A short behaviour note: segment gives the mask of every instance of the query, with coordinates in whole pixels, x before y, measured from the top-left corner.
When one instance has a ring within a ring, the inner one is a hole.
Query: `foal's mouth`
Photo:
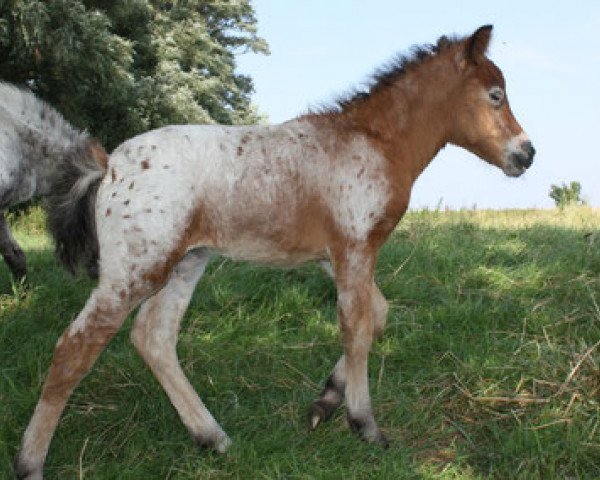
[[[504,165],[503,170],[507,176],[515,178],[520,177],[527,169],[527,168],[515,162],[515,161],[511,159]]]

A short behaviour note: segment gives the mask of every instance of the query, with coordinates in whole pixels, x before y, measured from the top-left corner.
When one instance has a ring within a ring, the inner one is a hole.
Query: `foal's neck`
[[[409,180],[411,185],[448,141],[449,122],[452,121],[450,101],[452,97],[452,89],[457,85],[458,74],[452,63],[452,59],[438,56],[427,60],[420,64],[408,69],[399,76],[395,82],[377,89],[367,98],[357,100],[339,115],[346,116],[372,139],[373,143],[393,166],[393,170],[403,177],[403,183]]]

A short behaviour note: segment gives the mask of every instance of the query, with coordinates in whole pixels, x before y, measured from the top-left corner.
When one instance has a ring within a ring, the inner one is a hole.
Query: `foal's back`
[[[168,256],[196,246],[208,246],[230,257],[272,263],[291,264],[324,257],[334,237],[364,238],[383,213],[388,193],[386,183],[382,175],[383,160],[362,137],[336,142],[331,133],[318,129],[309,120],[296,120],[277,126],[239,127],[209,126],[170,126],[141,135],[120,146],[110,157],[108,173],[99,192],[97,211],[101,250],[114,252],[116,247],[125,256],[145,257],[153,250],[160,256]],[[114,235],[115,231],[124,232],[123,239]]]

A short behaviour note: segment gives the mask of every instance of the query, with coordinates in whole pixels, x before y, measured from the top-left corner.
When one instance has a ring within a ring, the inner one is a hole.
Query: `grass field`
[[[130,319],[72,396],[51,446],[45,471],[47,479],[315,479],[566,479],[600,479],[600,211],[582,207],[568,210],[485,212],[413,212],[406,217],[381,253],[376,278],[391,306],[385,335],[373,349],[370,365],[370,384],[376,418],[393,444],[387,452],[357,440],[348,429],[342,408],[331,421],[309,434],[305,420],[308,407],[341,352],[335,317],[335,291],[332,283],[314,264],[286,271],[215,259],[197,289],[183,323],[179,346],[182,365],[199,394],[235,443],[225,457],[196,448],[165,395],[129,342]],[[10,464],[37,400],[57,337],[82,307],[94,283],[69,277],[53,259],[51,244],[44,233],[42,211],[35,209],[15,221],[15,233],[27,252],[30,270],[27,288],[11,284],[6,266],[0,261],[0,478],[11,478]]]

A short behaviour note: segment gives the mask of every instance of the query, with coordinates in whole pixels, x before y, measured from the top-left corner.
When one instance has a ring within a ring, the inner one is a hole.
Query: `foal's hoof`
[[[311,430],[316,429],[318,425],[322,422],[328,421],[330,419],[337,407],[338,406],[321,399],[317,399],[319,400],[314,401],[310,408],[308,415],[309,426]]]
[[[13,461],[13,468],[16,478],[20,480],[43,480],[42,469],[29,466],[21,457],[20,451],[15,457]]]
[[[366,422],[348,417],[348,422],[352,431],[358,434],[360,438],[369,443],[375,443],[380,445],[384,449],[389,449],[390,443],[374,422]]]
[[[194,436],[196,442],[200,447],[210,449],[215,451],[220,454],[224,454],[228,450],[232,443],[231,439],[223,432],[215,436],[210,438],[204,437],[197,435]]]

